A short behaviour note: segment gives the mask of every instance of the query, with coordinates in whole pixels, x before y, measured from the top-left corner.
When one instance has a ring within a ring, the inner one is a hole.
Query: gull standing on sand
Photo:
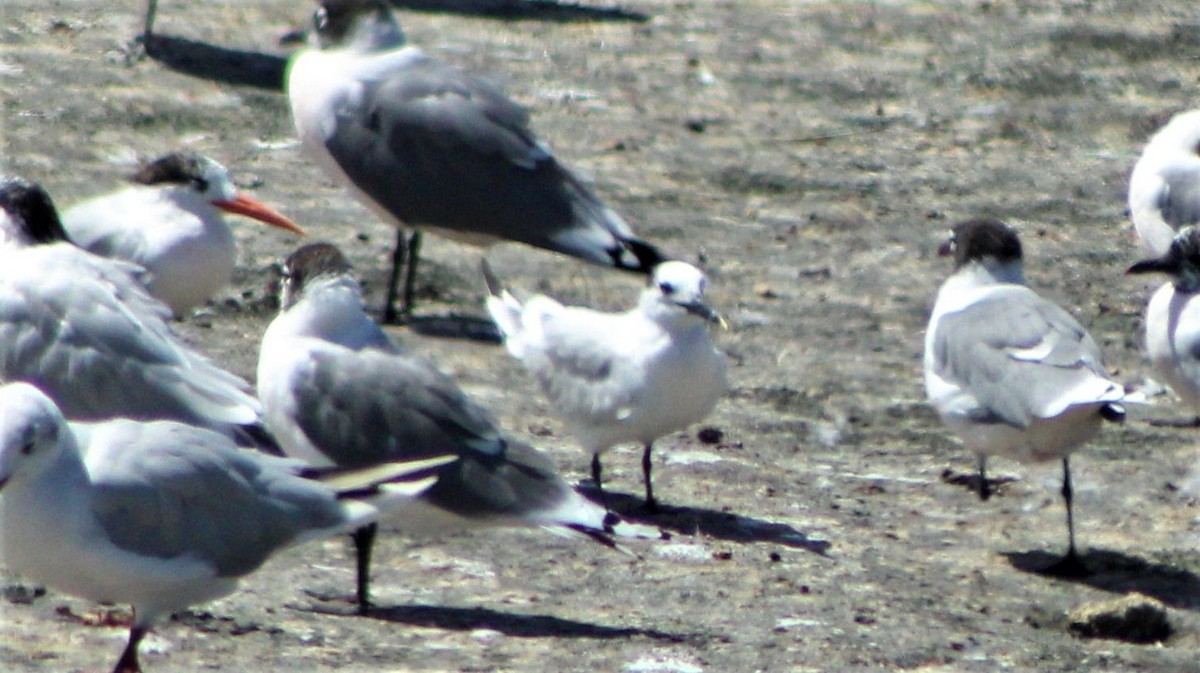
[[[461,242],[483,245],[509,240],[570,255],[597,264],[646,273],[662,258],[656,248],[636,238],[627,224],[556,158],[529,128],[529,112],[493,86],[408,46],[390,7],[381,0],[326,0],[315,13],[313,35],[318,46],[300,53],[291,63],[287,86],[295,125],[303,144],[325,172],[399,232],[384,318],[386,323],[395,319],[394,304],[406,247],[403,228],[425,229]],[[405,311],[410,310],[418,252],[416,235],[408,242]]]
[[[1200,228],[1189,226],[1180,230],[1165,255],[1137,262],[1126,271],[1131,274],[1160,273],[1168,275],[1171,279],[1155,292],[1146,308],[1145,319],[1145,347],[1155,370],[1193,411],[1193,426],[1200,420],[1200,382]]]
[[[229,283],[237,261],[236,238],[222,215],[222,211],[246,216],[302,236],[304,230],[273,208],[236,190],[227,169],[211,158],[188,152],[173,152],[152,160],[130,178],[134,186],[89,199],[65,211],[61,220],[73,242],[97,255],[127,261],[144,267],[148,273],[143,279],[150,293],[171,307],[176,316],[183,316]]]
[[[169,308],[149,294],[135,276],[141,267],[93,255],[69,242],[49,195],[40,186],[18,178],[0,176],[0,329],[0,381],[29,381],[48,393],[71,420],[97,420],[122,416],[141,420],[168,419],[210,428],[246,443],[272,450],[275,445],[260,424],[261,408],[247,383],[192,350],[171,330]]]
[[[132,604],[134,615],[128,641],[113,673],[139,672],[138,643],[157,620],[190,605],[209,601],[235,591],[241,577],[254,571],[279,550],[298,543],[349,531],[375,520],[383,512],[429,488],[436,479],[429,473],[441,460],[386,464],[369,471],[322,476],[293,462],[239,449],[212,431],[167,421],[143,423],[122,419],[93,424],[67,424],[54,402],[31,384],[17,383],[0,386],[0,549],[7,567],[34,581],[98,602]]]
[[[643,448],[642,464],[647,510],[657,511],[651,478],[653,442],[664,434],[684,428],[705,418],[727,389],[726,357],[714,347],[708,332],[709,323],[724,324],[724,320],[703,302],[707,280],[700,270],[685,262],[671,261],[657,265],[635,308],[615,315],[581,307],[566,307],[542,294],[522,302],[503,288],[484,262],[484,273],[491,296],[486,305],[505,339],[506,348],[536,377],[553,407],[592,456],[591,469],[596,488],[602,489],[600,454],[619,442],[639,442]]]
[[[360,286],[352,276],[350,265],[336,247],[321,242],[299,248],[285,262],[281,311],[263,336],[257,378],[267,422],[287,454],[317,465],[358,466],[394,459],[417,459],[449,452],[457,458],[437,471],[438,483],[412,502],[390,513],[386,520],[409,534],[427,534],[488,526],[540,526],[582,533],[611,546],[609,535],[658,537],[649,527],[626,523],[575,492],[556,472],[548,460],[531,447],[505,436],[489,412],[467,398],[454,382],[427,359],[397,347],[364,311]],[[354,533],[358,567],[357,599],[361,613],[369,609],[369,563],[376,527],[373,523]]]
[[[1069,543],[1068,553],[1048,571],[1069,576],[1087,573],[1077,554],[1074,534],[1069,453],[1097,434],[1103,420],[1122,421],[1125,390],[1106,373],[1100,349],[1074,317],[1025,286],[1021,245],[1015,231],[1000,221],[985,219],[959,223],[938,253],[955,257],[955,272],[940,286],[925,338],[924,367],[926,393],[942,420],[979,457],[979,492],[982,500],[989,497],[984,465],[988,455],[1001,455],[1023,461],[1062,460]]]
[[[1178,230],[1189,225],[1200,224],[1200,109],[1177,114],[1149,140],[1131,175],[1128,196],[1128,206],[1139,242],[1147,255],[1159,257],[1166,255]]]

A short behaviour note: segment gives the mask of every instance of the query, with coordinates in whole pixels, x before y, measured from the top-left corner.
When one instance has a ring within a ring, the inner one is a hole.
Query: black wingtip
[[[258,450],[267,454],[282,457],[287,455],[278,442],[266,427],[261,424],[246,424],[238,427],[235,441],[241,446]]]
[[[623,241],[623,248],[614,252],[614,264],[617,268],[646,274],[650,274],[657,265],[671,259],[650,243],[637,239],[627,239]],[[633,260],[628,259],[631,253]]]
[[[1100,415],[1104,420],[1117,423],[1123,423],[1126,418],[1126,411],[1121,405],[1113,404],[1107,404],[1100,408]]]
[[[597,542],[607,547],[620,550],[620,546],[609,535],[602,531],[587,526],[571,523],[564,525],[569,529],[587,536]]]

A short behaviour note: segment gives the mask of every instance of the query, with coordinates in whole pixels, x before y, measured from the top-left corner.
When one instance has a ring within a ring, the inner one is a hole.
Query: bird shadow
[[[741,543],[769,542],[826,556],[832,545],[829,541],[811,537],[787,524],[761,520],[731,512],[684,506],[665,505],[660,502],[656,511],[647,511],[642,498],[630,494],[605,489],[602,493],[589,482],[576,487],[579,492],[598,504],[605,505],[618,514],[632,521],[651,524],[663,529],[685,535],[703,535],[707,537]]]
[[[221,83],[250,86],[276,92],[284,91],[288,57],[273,54],[233,49],[168,34],[154,33],[140,35],[133,41],[131,55],[139,50],[168,69],[195,77]],[[508,20],[530,20],[564,22],[622,21],[647,22],[650,15],[617,7],[593,7],[576,3],[565,3],[552,0],[392,0],[395,6],[416,11],[482,16]],[[303,34],[302,29],[290,32],[287,41],[298,42]]]
[[[1136,592],[1155,598],[1174,608],[1200,611],[1200,576],[1178,566],[1154,562],[1135,556],[1112,550],[1093,549],[1079,555],[1089,573],[1083,576],[1053,576],[1060,579],[1079,583],[1117,594]],[[1034,550],[1021,552],[1004,552],[1005,556],[1013,567],[1023,572],[1047,575],[1047,571],[1060,557],[1050,552]]]
[[[155,33],[136,38],[146,55],[171,70],[210,81],[255,87],[276,92],[284,91],[287,57],[264,53],[231,49],[171,35]]]
[[[400,624],[458,631],[471,631],[481,629],[495,630],[508,636],[530,638],[560,638],[619,639],[643,638],[672,643],[700,643],[713,639],[713,635],[697,633],[673,633],[652,629],[596,624],[565,619],[548,615],[511,613],[480,607],[463,608],[420,604],[390,606],[374,606],[361,616]],[[314,604],[305,607],[291,606],[298,610],[349,617],[360,616],[353,606],[342,608]]]
[[[424,336],[498,344],[503,342],[503,337],[497,326],[490,318],[453,313],[440,315],[411,315],[401,318],[396,324],[407,327],[411,331]]]
[[[645,23],[651,18],[648,14],[615,6],[597,7],[575,2],[561,2],[554,0],[390,0],[393,7],[419,12],[438,13],[484,17],[505,20],[532,20],[563,23],[604,21]]]

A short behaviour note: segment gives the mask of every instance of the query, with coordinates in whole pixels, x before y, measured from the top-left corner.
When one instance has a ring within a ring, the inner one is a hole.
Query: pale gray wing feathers
[[[524,359],[527,367],[538,379],[544,391],[553,404],[574,421],[583,425],[605,425],[618,418],[625,410],[636,406],[643,387],[644,374],[639,363],[630,361],[624,354],[614,350],[606,338],[612,330],[621,328],[617,323],[607,322],[611,317],[597,314],[596,321],[580,319],[582,309],[566,309],[566,311],[542,315],[542,340],[541,345],[527,348]]]
[[[613,264],[619,249],[618,241],[633,237],[627,225],[566,170],[528,128],[528,112],[494,88],[455,69],[432,60],[420,60],[379,81],[364,81],[362,96],[349,99],[338,110],[333,132],[326,140],[326,148],[350,179],[361,189],[406,224],[486,234],[568,254],[602,264]]]
[[[88,461],[95,485],[94,510],[98,522],[115,546],[140,554],[164,558],[188,556],[213,564],[219,576],[239,576],[256,569],[276,550],[313,531],[327,528],[332,532],[345,523],[345,513],[331,490],[282,470],[282,462],[237,449],[222,436],[207,430],[174,423],[149,423],[119,422],[119,429],[106,429],[117,433],[100,461]]]
[[[120,284],[109,288],[99,283],[74,283],[67,279],[60,286],[46,285],[33,292],[19,282],[9,283],[0,277],[0,344],[0,366],[4,380],[24,380],[38,385],[58,403],[69,418],[94,419],[122,416],[144,419],[167,418],[204,425],[254,423],[258,417],[258,405],[245,382],[183,346],[157,310],[166,308],[141,291],[120,291]]]
[[[1027,289],[1014,287],[1012,292],[999,292],[962,310],[942,316],[935,337],[935,371],[942,377],[966,388],[978,402],[977,420],[1007,423],[1019,427],[1026,427],[1046,410],[1060,407],[1063,392],[1075,389],[1088,379],[1108,379],[1100,349],[1077,321],[1064,310]]]
[[[487,453],[503,453],[504,441],[491,414],[468,399],[453,381],[421,356],[385,352],[372,349],[357,351],[339,349],[314,351],[307,363],[292,374],[291,387],[296,397],[297,408],[305,410],[295,421],[313,444],[339,466],[367,465],[385,459],[411,459],[475,450]]]
[[[1190,165],[1186,167],[1169,167],[1162,174],[1165,184],[1159,196],[1159,208],[1165,221],[1175,229],[1180,229],[1187,226],[1200,223],[1200,167]]]

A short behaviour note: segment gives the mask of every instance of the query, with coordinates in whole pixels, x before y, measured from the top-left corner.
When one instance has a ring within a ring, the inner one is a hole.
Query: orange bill
[[[301,236],[305,235],[304,230],[288,218],[270,206],[242,194],[238,194],[233,200],[227,200],[213,201],[213,205],[225,211],[249,217],[270,225],[284,229]]]

